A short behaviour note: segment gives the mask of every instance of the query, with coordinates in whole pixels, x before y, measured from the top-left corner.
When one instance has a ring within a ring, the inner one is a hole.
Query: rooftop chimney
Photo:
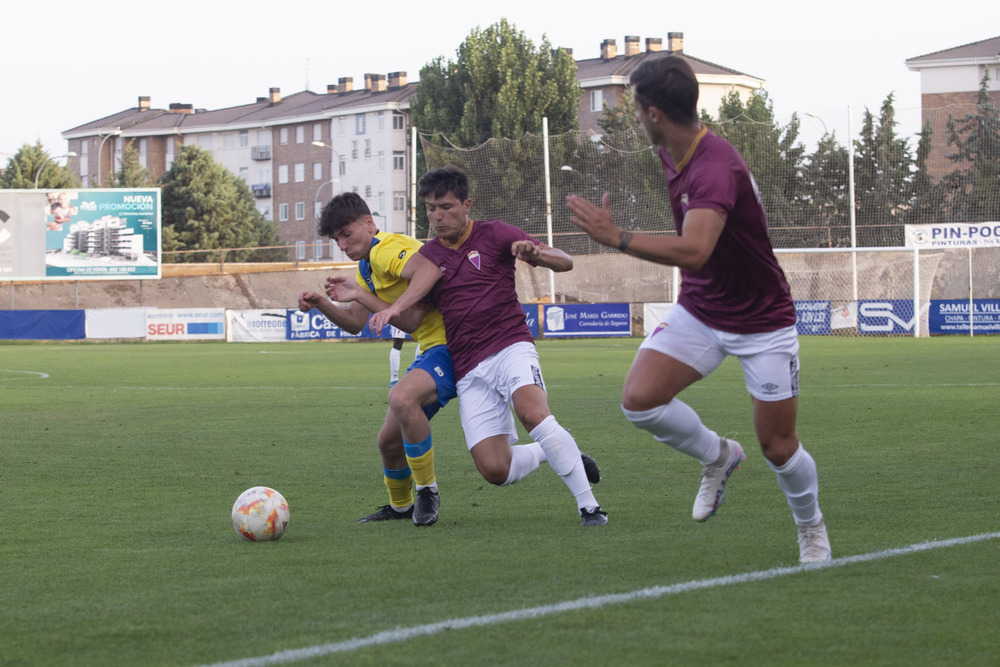
[[[280,91],[280,87],[273,87],[269,89],[269,101],[271,105],[276,104],[280,102],[281,98]]]
[[[385,75],[370,73],[365,73],[365,90],[369,92],[381,92],[386,90],[386,79]]]
[[[190,114],[194,114],[194,109],[192,104],[176,103],[169,103],[169,111],[175,113]]]
[[[617,54],[616,40],[612,39],[605,39],[601,45],[601,58],[604,60],[610,60],[615,58]]]
[[[353,77],[342,77],[338,79],[337,93],[342,94],[352,92],[353,88]]]
[[[651,53],[652,52],[658,52],[662,51],[662,38],[646,38],[646,51]]]
[[[683,53],[683,32],[670,32],[668,35],[668,51],[672,53]]]
[[[326,89],[327,94],[334,94],[338,92],[338,89],[336,84],[327,84],[327,91]]]
[[[140,96],[138,99],[138,107],[140,111],[145,111],[150,109],[151,105],[149,96]]]
[[[257,97],[256,99],[256,103],[263,103],[268,101],[268,98],[264,97]]]
[[[637,55],[640,53],[639,36],[625,36],[625,51],[624,55],[627,57]]]
[[[407,73],[404,71],[398,71],[396,72],[392,72],[388,74],[388,89],[397,89],[407,85]]]

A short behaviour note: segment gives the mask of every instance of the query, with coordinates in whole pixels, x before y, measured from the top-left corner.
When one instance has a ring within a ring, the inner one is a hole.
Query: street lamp
[[[320,216],[317,205],[318,199],[320,192],[325,185],[330,184],[331,186],[331,198],[336,195],[332,184],[340,183],[340,179],[329,179],[319,185],[314,194],[314,214],[313,237],[313,248],[315,249],[318,238],[318,220]]]
[[[830,135],[823,119],[820,116],[813,112],[806,112],[806,115],[815,119],[819,121],[822,125],[824,129],[824,136]]]
[[[37,189],[40,175],[44,167],[48,162],[57,159],[64,158],[70,158],[77,157],[78,154],[75,152],[69,152],[63,155],[54,156],[47,158],[38,169],[34,182],[34,188]]]
[[[97,188],[102,186],[101,174],[102,170],[102,153],[105,142],[110,138],[114,136],[118,136],[122,134],[122,130],[120,128],[116,128],[115,130],[103,138],[99,148],[98,157],[98,169]]]

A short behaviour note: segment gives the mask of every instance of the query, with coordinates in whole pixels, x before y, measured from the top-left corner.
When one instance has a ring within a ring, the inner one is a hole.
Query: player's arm
[[[299,294],[298,306],[301,311],[306,312],[314,308],[319,311],[338,327],[353,334],[357,334],[363,329],[371,314],[362,304],[355,302],[349,303],[346,307],[338,305],[322,294],[312,291],[304,291]]]
[[[533,266],[539,266],[557,272],[564,272],[573,269],[573,261],[572,257],[560,249],[552,248],[544,244],[535,244],[530,240],[524,239],[512,242],[511,252],[515,257]]]
[[[326,291],[329,297],[335,301],[342,302],[354,302],[360,304],[371,313],[380,312],[388,308],[391,304],[379,297],[370,290],[360,287],[357,282],[341,276],[332,276],[326,280]],[[390,324],[408,333],[412,333],[419,327],[430,308],[418,305],[403,312],[391,320]]]
[[[657,263],[688,269],[698,270],[707,262],[713,251],[725,224],[726,216],[720,211],[704,208],[689,209],[683,220],[683,235],[674,237],[656,237],[620,229],[614,222],[610,212],[609,195],[605,192],[601,208],[574,194],[567,197],[567,204],[571,212],[571,221],[596,241],[606,246],[615,247],[629,255]]]
[[[384,326],[402,313],[414,307],[430,292],[441,276],[441,272],[437,266],[421,254],[417,253],[410,258],[400,273],[401,277],[409,281],[408,287],[397,299],[384,310],[378,312],[373,316],[371,327],[373,331],[380,332]]]

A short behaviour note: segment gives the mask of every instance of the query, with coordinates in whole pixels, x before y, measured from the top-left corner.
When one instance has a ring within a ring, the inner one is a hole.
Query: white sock
[[[539,467],[540,463],[545,462],[545,455],[539,443],[534,442],[521,445],[516,445],[511,447],[512,453],[512,458],[510,466],[509,475],[503,486],[513,484],[522,479],[534,471]]]
[[[390,381],[398,380],[399,374],[401,355],[401,351],[394,347],[391,348],[389,353],[390,367]]]
[[[703,424],[695,411],[682,401],[675,398],[667,404],[643,411],[634,411],[622,408],[624,414],[634,425],[651,433],[655,439],[666,444],[679,451],[697,459],[705,466],[716,462],[720,455],[720,439],[718,435]]]
[[[785,494],[797,526],[813,526],[823,518],[818,503],[818,477],[815,461],[800,443],[796,452],[783,466],[777,466],[768,461],[768,465],[775,471],[779,487]]]
[[[553,415],[549,416],[533,429],[530,434],[543,450],[551,467],[561,478],[573,494],[579,508],[587,507],[592,508],[598,505],[586,476],[578,446],[572,436],[558,423]]]

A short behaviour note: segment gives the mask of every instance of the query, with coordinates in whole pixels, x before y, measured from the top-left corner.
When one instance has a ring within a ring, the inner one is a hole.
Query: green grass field
[[[389,343],[218,344],[9,344],[0,346],[3,437],[0,447],[0,665],[194,665],[239,661],[234,664],[483,665],[996,665],[1000,655],[1000,447],[1000,338],[802,339],[800,435],[820,467],[820,498],[834,550],[834,566],[800,569],[791,514],[755,443],[741,373],[733,360],[683,395],[712,429],[737,434],[751,457],[731,480],[725,506],[705,525],[690,520],[699,464],[654,442],[621,417],[620,387],[639,340],[545,341],[539,347],[553,412],[604,470],[595,491],[611,522],[605,528],[581,529],[569,492],[546,466],[511,488],[492,488],[476,473],[462,439],[455,405],[433,420],[442,509],[437,525],[419,529],[406,522],[359,525],[354,520],[386,502],[373,437],[386,408]],[[230,526],[229,510],[239,493],[254,484],[277,487],[292,506],[289,530],[279,542],[254,544],[241,540]]]

